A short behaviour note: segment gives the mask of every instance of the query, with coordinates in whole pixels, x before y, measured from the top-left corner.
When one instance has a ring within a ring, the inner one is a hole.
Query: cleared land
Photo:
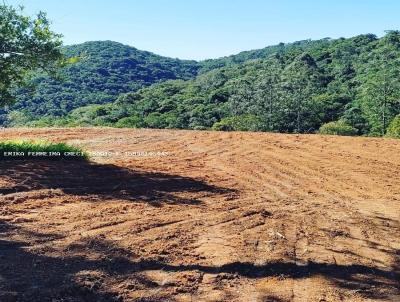
[[[281,301],[400,301],[400,140],[258,133],[232,133],[91,128],[87,129],[13,129],[0,131],[0,139],[31,138],[71,143],[90,151],[109,151],[122,153],[111,157],[94,157],[91,162],[57,161],[0,161],[0,301]],[[123,152],[137,152],[141,151],[162,153],[124,156]]]

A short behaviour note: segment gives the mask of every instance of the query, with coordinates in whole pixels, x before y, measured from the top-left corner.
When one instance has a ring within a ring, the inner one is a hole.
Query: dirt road
[[[230,133],[156,130],[94,129],[11,129],[0,132],[0,139],[29,138],[68,142],[93,152],[113,152],[105,156],[95,156],[87,163],[72,161],[0,161],[0,301],[258,301],[400,301],[400,140],[258,133]]]

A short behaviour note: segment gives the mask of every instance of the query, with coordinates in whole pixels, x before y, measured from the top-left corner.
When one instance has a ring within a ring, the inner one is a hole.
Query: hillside
[[[35,86],[31,90],[18,90],[17,95],[17,103],[6,111],[0,111],[0,124],[15,126],[25,124],[44,116],[55,117],[64,116],[74,109],[91,104],[102,104],[114,102],[120,94],[134,91],[157,82],[176,79],[188,79],[193,78],[199,73],[203,73],[220,67],[236,65],[255,59],[266,58],[282,49],[304,48],[308,45],[321,43],[317,41],[309,41],[297,42],[284,45],[269,46],[263,49],[245,52],[223,58],[206,60],[201,62],[187,61],[163,57],[112,41],[97,41],[68,46],[63,48],[66,57],[81,57],[80,61],[61,70],[59,77],[56,79],[41,75],[36,76],[32,82]]]
[[[159,128],[241,130],[299,133],[315,133],[321,128],[328,133],[381,136],[385,135],[400,136],[400,117],[395,118],[400,112],[400,32],[390,31],[382,38],[369,34],[346,39],[325,39],[314,41],[307,40],[288,44],[282,44],[218,59],[199,62],[183,62],[175,59],[175,70],[167,63],[161,66],[169,66],[170,73],[163,73],[149,63],[147,72],[136,67],[130,77],[122,71],[120,77],[123,93],[118,96],[118,89],[106,96],[108,90],[101,82],[117,78],[108,76],[108,69],[116,66],[110,62],[105,69],[96,69],[95,75],[80,73],[82,81],[72,88],[64,83],[61,91],[74,89],[75,99],[71,99],[65,94],[53,89],[51,93],[39,89],[36,93],[37,99],[27,97],[13,108],[18,110],[8,115],[8,125],[49,126],[107,126],[141,128]],[[69,70],[84,70],[85,61],[69,67]],[[138,52],[132,48],[120,45],[124,50]],[[160,57],[146,53],[151,58],[157,61]],[[82,49],[70,54],[85,53]],[[118,58],[124,58],[126,54],[118,54]],[[110,61],[100,56],[102,62]],[[152,81],[157,83],[148,86]],[[77,94],[80,88],[83,93]]]
[[[17,92],[17,103],[10,109],[26,113],[25,120],[36,119],[42,115],[55,116],[62,116],[74,109],[89,104],[102,104],[112,102],[122,93],[135,91],[140,88],[162,81],[173,79],[188,79],[197,74],[198,66],[197,62],[168,58],[160,56],[112,41],[97,41],[64,47],[63,51],[67,57],[79,57],[80,61],[63,68],[56,79],[38,75],[32,81],[37,85],[33,91],[25,89]]]
[[[264,48],[240,52],[240,53],[228,56],[215,59],[211,59],[205,60],[201,62],[201,66],[200,73],[204,73],[218,68],[240,64],[252,60],[265,59],[277,53],[296,51],[299,52],[304,52],[316,50],[322,47],[327,47],[333,40],[329,38],[318,40],[308,40],[298,41],[291,43],[281,43],[277,45],[268,46]]]
[[[86,301],[91,302],[108,301],[220,301],[325,301],[329,302],[400,301],[400,223],[400,140],[258,133],[87,128],[82,129],[7,129],[0,132],[0,139],[41,139],[61,141],[77,145],[88,151],[121,152],[111,157],[93,157],[91,163],[68,161],[0,161],[0,301]],[[122,155],[141,151],[155,154],[150,156]]]

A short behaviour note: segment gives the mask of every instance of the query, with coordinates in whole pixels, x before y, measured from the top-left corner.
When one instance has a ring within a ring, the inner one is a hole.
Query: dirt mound
[[[385,139],[251,133],[223,133],[213,132],[92,128],[88,129],[13,129],[0,131],[0,139],[32,138],[66,142],[77,145],[93,153],[91,162],[55,161],[0,161],[0,301],[283,301],[400,301],[400,141]]]

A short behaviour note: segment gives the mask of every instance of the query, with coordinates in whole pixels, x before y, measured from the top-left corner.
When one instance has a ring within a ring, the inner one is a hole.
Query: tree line
[[[372,34],[362,35],[351,38],[308,40],[268,47],[223,58],[199,62],[165,58],[111,41],[89,42],[60,49],[66,58],[80,58],[75,62],[62,67],[58,79],[36,71],[30,78],[30,83],[37,88],[31,91],[28,87],[13,89],[17,102],[0,113],[0,123],[7,126],[105,126],[143,128],[209,129],[229,131],[265,131],[291,133],[320,133],[351,135],[399,136],[400,110],[400,31],[389,31],[381,39]],[[58,36],[52,35],[51,39],[58,44]]]

